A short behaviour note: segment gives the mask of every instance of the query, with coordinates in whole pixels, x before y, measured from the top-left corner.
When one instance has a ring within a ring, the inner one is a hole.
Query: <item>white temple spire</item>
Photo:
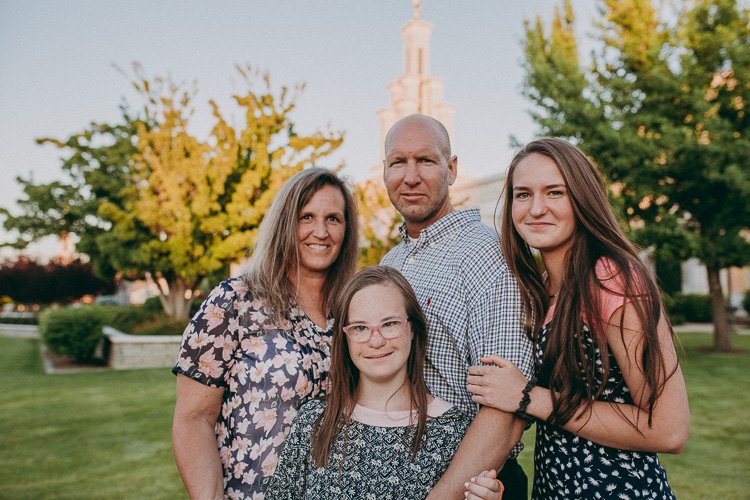
[[[452,137],[453,121],[456,105],[443,102],[444,80],[432,77],[430,73],[430,38],[433,26],[420,18],[421,0],[412,0],[412,19],[403,26],[401,30],[404,43],[404,65],[403,74],[388,86],[391,99],[390,107],[382,109],[378,112],[381,128],[381,160],[383,153],[383,146],[386,133],[397,120],[410,114],[417,113],[428,115],[442,122]]]

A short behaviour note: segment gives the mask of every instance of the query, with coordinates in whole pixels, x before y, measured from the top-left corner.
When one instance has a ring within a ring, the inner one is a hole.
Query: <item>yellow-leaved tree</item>
[[[254,242],[258,227],[277,190],[292,174],[330,154],[343,142],[342,132],[317,131],[309,135],[298,135],[290,116],[303,86],[299,85],[292,89],[285,87],[274,94],[267,74],[262,75],[248,67],[237,67],[248,85],[247,93],[232,97],[245,116],[240,128],[232,126],[214,101],[209,101],[213,113],[214,125],[207,138],[199,139],[190,129],[194,91],[160,78],[148,79],[136,68],[135,88],[146,98],[145,119],[137,125],[137,153],[133,155],[129,202],[124,207],[113,204],[103,207],[104,212],[115,222],[113,230],[127,231],[145,227],[154,237],[142,242],[134,249],[139,266],[167,285],[160,290],[164,311],[173,318],[187,317],[195,290],[205,277],[227,272],[229,265],[243,258]],[[259,82],[262,90],[253,90]]]
[[[359,263],[361,267],[378,264],[384,255],[401,240],[398,229],[402,219],[389,200],[387,192],[380,181],[369,180],[356,184],[356,196],[358,204],[360,219],[360,259]]]

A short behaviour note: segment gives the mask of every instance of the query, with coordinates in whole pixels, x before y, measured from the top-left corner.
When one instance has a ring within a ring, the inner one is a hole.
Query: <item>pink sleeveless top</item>
[[[615,312],[627,303],[637,300],[637,297],[629,297],[625,301],[624,292],[624,283],[619,270],[613,261],[608,258],[600,258],[596,265],[595,271],[597,276],[603,287],[599,287],[600,293],[599,301],[600,305],[600,309],[599,314],[606,324]],[[548,311],[545,318],[544,325],[548,324],[553,319],[556,304],[553,304]]]

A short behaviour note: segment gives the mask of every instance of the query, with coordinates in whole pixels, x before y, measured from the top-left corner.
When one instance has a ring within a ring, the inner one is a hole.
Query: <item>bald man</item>
[[[390,200],[405,220],[400,229],[403,241],[382,258],[381,264],[397,268],[410,281],[428,318],[429,342],[424,376],[432,394],[461,408],[475,418],[449,468],[430,494],[431,499],[463,498],[464,483],[486,469],[502,469],[499,476],[506,488],[503,499],[528,498],[527,477],[515,459],[522,448],[519,442],[525,422],[511,414],[474,404],[466,388],[467,366],[480,364],[480,357],[496,354],[513,362],[529,379],[532,375],[531,344],[524,333],[522,306],[518,286],[503,257],[496,232],[481,222],[479,210],[455,211],[449,198],[449,189],[457,176],[457,157],[451,154],[448,132],[438,120],[422,115],[410,115],[397,122],[388,132],[385,142],[384,181]]]

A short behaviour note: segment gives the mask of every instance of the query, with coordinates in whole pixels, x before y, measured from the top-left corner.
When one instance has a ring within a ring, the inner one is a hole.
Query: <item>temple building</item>
[[[404,45],[404,72],[399,78],[388,85],[391,103],[389,107],[381,109],[377,114],[380,124],[380,162],[372,168],[371,179],[382,179],[382,165],[385,137],[388,131],[395,122],[408,115],[418,113],[433,117],[445,125],[453,144],[453,135],[454,117],[457,105],[443,101],[445,80],[432,76],[430,70],[430,38],[432,31],[432,25],[422,19],[420,13],[421,1],[412,0],[413,8],[412,19],[401,28]],[[459,175],[451,190],[451,198],[454,205],[460,208],[479,208],[483,222],[492,227],[495,208],[505,179],[504,174],[498,174],[487,177],[477,178],[466,174],[467,170],[465,165],[459,164]]]

